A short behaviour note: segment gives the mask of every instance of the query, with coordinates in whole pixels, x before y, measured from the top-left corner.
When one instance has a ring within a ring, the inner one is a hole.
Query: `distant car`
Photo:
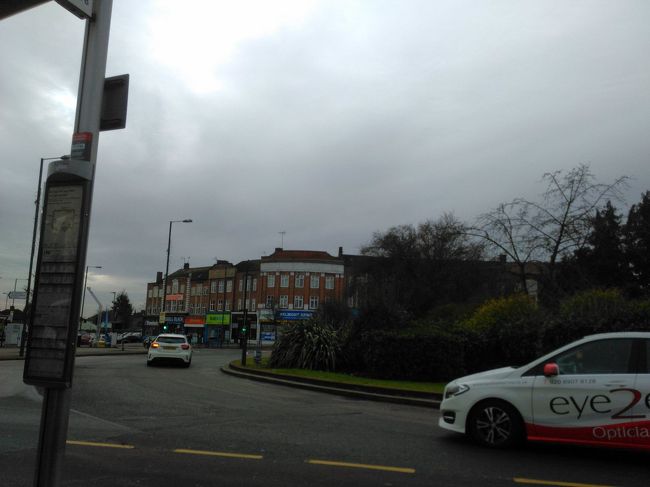
[[[79,346],[86,346],[90,347],[92,343],[93,336],[91,334],[87,333],[82,333],[79,338]]]
[[[190,367],[192,358],[192,348],[185,335],[175,334],[162,334],[153,340],[147,354],[147,367],[156,361],[174,361],[182,363],[186,367]]]
[[[142,339],[141,333],[139,332],[128,332],[123,334],[117,338],[117,342],[118,344],[125,343],[139,343]]]
[[[480,373],[454,380],[446,386],[440,409],[439,427],[468,435],[481,444],[495,448],[510,446],[524,439],[540,441],[628,448],[650,449],[650,343],[650,332],[620,332],[594,335],[575,341],[520,368],[508,367]]]

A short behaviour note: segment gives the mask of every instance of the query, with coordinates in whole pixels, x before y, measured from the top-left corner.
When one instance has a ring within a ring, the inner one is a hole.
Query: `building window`
[[[203,295],[206,296],[209,294],[209,290],[208,286],[204,286],[203,289]]]
[[[230,301],[226,300],[225,303],[225,311],[230,311],[230,305],[231,307]]]
[[[296,273],[294,282],[295,288],[303,288],[304,286],[304,274],[297,274]]]
[[[255,310],[257,305],[256,303],[256,299],[254,298],[252,298],[251,301],[251,309],[254,310]]]
[[[218,283],[218,291],[219,293],[223,293],[224,291],[224,280],[219,280]]]
[[[266,307],[267,309],[271,309],[273,306],[274,302],[274,298],[272,295],[268,295],[266,298]]]
[[[310,288],[313,289],[318,289],[319,287],[320,280],[320,276],[318,275],[311,275],[310,278]]]
[[[215,301],[213,300],[211,300],[209,305],[209,309],[210,311],[214,311],[215,309]]]
[[[167,290],[167,293],[168,295],[171,294],[171,286],[167,285],[169,286],[166,286]]]
[[[226,285],[226,292],[231,293],[233,289],[233,280],[229,279],[231,280],[227,280]]]
[[[210,286],[210,292],[212,293],[216,293],[217,291],[217,281],[211,281]]]
[[[288,308],[288,295],[280,295],[279,300],[279,307],[282,308]]]
[[[242,306],[242,300],[240,297],[237,302],[237,309],[239,309],[239,310],[243,309]]]
[[[280,277],[280,287],[285,288],[289,287],[289,275],[287,274],[282,274]]]
[[[223,308],[223,299],[219,299],[218,302],[218,310],[222,310]]]
[[[294,309],[303,309],[304,307],[304,303],[303,296],[299,296],[298,295],[294,296]]]
[[[334,289],[334,276],[326,276],[325,279],[325,288],[330,290]]]
[[[172,281],[172,293],[177,295],[179,287],[178,279],[177,281],[176,279]]]
[[[257,289],[257,278],[253,278],[252,285],[252,291],[256,291]]]
[[[275,275],[269,274],[267,278],[267,286],[268,288],[272,288],[275,287]]]
[[[241,292],[243,291],[243,279],[239,279],[238,289],[240,293]]]
[[[162,298],[164,293],[164,289],[162,286],[158,291],[158,297],[161,298]]]
[[[319,304],[319,300],[318,296],[310,296],[309,304],[309,308],[312,309],[317,309]]]

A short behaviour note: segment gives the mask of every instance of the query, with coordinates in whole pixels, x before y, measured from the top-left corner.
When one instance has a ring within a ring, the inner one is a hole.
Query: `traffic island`
[[[442,394],[420,392],[343,383],[279,374],[257,369],[251,369],[239,366],[232,362],[226,367],[222,367],[221,371],[229,375],[241,378],[291,387],[304,389],[360,399],[401,404],[438,409],[442,398]]]

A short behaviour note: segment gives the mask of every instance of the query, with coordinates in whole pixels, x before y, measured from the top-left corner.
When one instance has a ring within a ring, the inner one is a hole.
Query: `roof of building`
[[[262,261],[340,261],[339,257],[335,257],[324,251],[300,250],[285,250],[277,247],[272,255],[262,257]]]

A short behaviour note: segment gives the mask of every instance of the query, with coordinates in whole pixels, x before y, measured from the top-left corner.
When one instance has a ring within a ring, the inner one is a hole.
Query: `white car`
[[[439,427],[468,435],[481,444],[491,447],[506,447],[525,439],[531,440],[631,448],[650,449],[650,332],[621,332],[593,335],[576,341],[519,368],[508,367],[480,373],[457,379],[446,385],[440,411]]]
[[[192,348],[185,335],[177,334],[160,334],[151,344],[147,353],[147,365],[149,366],[155,361],[180,361],[186,367],[191,366],[192,354]]]

